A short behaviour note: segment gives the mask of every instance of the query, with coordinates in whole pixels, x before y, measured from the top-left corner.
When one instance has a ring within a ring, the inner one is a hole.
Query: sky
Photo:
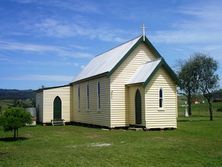
[[[146,32],[147,37],[164,58],[169,65],[175,70],[178,66],[178,61],[187,59],[193,54],[197,52],[202,52],[208,54],[218,61],[219,65],[217,73],[222,80],[222,1],[218,0],[138,0],[52,0],[0,0],[0,88],[13,89],[37,89],[43,86],[57,86],[70,83],[91,59],[97,55],[128,40],[132,39],[141,34],[141,25],[143,24],[147,27]],[[220,85],[222,86],[222,81],[220,81]]]

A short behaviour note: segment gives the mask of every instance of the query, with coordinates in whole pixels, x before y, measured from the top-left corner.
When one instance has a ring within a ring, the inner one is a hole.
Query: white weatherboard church
[[[103,126],[111,128],[120,127],[127,127],[132,125],[141,126],[148,129],[157,128],[177,128],[177,102],[176,81],[177,79],[175,74],[162,57],[150,42],[145,35],[141,35],[102,54],[93,58],[89,63],[71,83],[67,85],[55,87],[39,89],[36,95],[36,105],[38,113],[38,121],[44,123],[51,123],[52,120],[57,120],[62,119],[66,122],[71,122],[89,124]]]

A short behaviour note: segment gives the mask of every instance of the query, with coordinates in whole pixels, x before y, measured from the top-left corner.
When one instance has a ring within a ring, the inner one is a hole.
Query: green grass
[[[15,142],[0,141],[0,166],[68,166],[103,166],[107,167],[112,166],[133,166],[170,167],[190,166],[195,167],[218,167],[222,166],[222,112],[214,112],[215,121],[209,121],[208,114],[205,107],[200,114],[199,109],[204,106],[200,105],[194,111],[194,117],[188,118],[180,117],[178,123],[178,129],[174,130],[158,131],[132,131],[116,130],[106,131],[99,129],[76,126],[70,126],[58,127],[46,126],[28,127],[22,128],[19,132],[19,136],[26,137],[26,140],[19,140]],[[0,133],[0,138],[10,137],[13,133],[4,133],[1,128]],[[218,103],[219,107],[222,104]],[[104,144],[102,147],[100,144]]]
[[[12,105],[14,101],[12,100],[0,100],[0,106],[2,107],[2,111],[3,110],[7,109],[10,105]]]

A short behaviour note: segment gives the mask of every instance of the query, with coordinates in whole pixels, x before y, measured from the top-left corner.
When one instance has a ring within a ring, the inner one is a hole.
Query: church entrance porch
[[[127,114],[128,122],[130,126],[144,127],[145,125],[145,111],[144,94],[144,89],[142,85],[140,85],[136,84],[138,85],[133,85],[127,86],[127,94],[128,94],[126,98],[127,102]]]

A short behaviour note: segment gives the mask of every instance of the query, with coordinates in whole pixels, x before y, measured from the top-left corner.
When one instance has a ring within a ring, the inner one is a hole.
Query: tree
[[[218,67],[218,63],[211,57],[205,54],[201,53],[196,53],[194,57],[194,65],[199,68],[197,68],[198,78],[199,90],[206,99],[208,103],[209,108],[210,120],[213,120],[213,112],[212,107],[213,93],[218,86],[218,84],[219,78],[217,74],[215,74]]]
[[[2,114],[2,106],[0,106],[0,117]]]
[[[188,109],[188,114],[191,115],[192,115],[192,107],[191,109],[192,101],[192,95],[196,93],[198,89],[198,85],[197,80],[198,76],[196,70],[197,67],[196,64],[195,65],[192,57],[191,57],[186,61],[181,61],[180,65],[179,70],[177,73],[179,82],[179,86],[181,91],[183,95],[185,95],[187,99]]]
[[[31,115],[28,111],[27,113],[23,108],[8,108],[3,114],[0,118],[1,125],[3,126],[4,131],[13,131],[14,133],[13,137],[15,141],[16,140],[18,136],[18,129],[26,125],[27,124],[31,124],[32,122]]]

